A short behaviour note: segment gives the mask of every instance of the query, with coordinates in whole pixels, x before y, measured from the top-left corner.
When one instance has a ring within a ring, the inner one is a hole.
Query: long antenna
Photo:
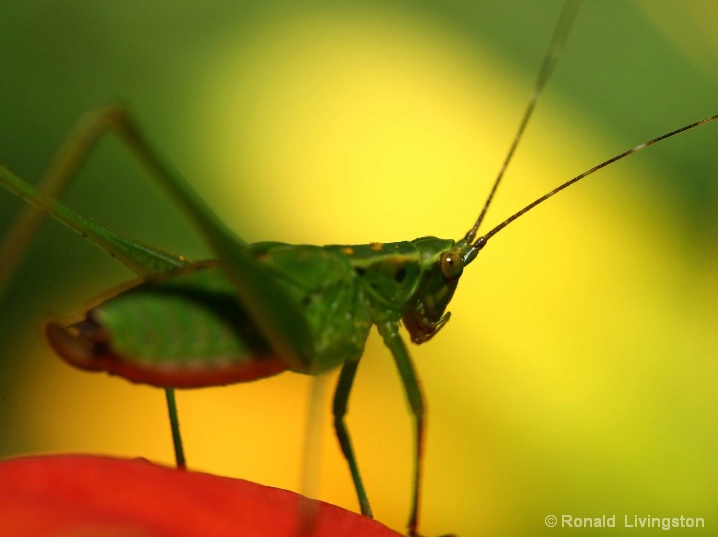
[[[476,240],[466,252],[464,256],[465,263],[471,261],[486,244],[490,238],[511,223],[532,209],[566,188],[599,170],[613,163],[637,152],[649,146],[686,131],[716,120],[718,120],[718,114],[703,119],[648,141],[622,153],[602,163],[595,166],[583,173],[567,181],[539,198],[508,218],[481,237]]]
[[[563,7],[540,71],[535,83],[531,98],[522,119],[517,133],[479,216],[476,222],[463,238],[468,245],[473,241],[489,207],[506,170],[510,162],[537,103],[556,64],[580,5],[580,0],[567,0]]]

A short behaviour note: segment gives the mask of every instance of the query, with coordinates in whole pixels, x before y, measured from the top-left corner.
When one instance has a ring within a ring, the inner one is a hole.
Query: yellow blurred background
[[[0,162],[34,182],[81,112],[119,96],[132,106],[150,138],[243,239],[319,244],[409,240],[426,234],[459,239],[472,224],[513,137],[560,9],[560,2],[316,2],[308,6],[279,1],[25,2],[10,0],[0,6]],[[704,516],[707,528],[684,534],[709,535],[718,524],[718,157],[718,125],[710,125],[649,149],[573,187],[497,235],[466,272],[451,307],[452,321],[428,345],[410,347],[429,405],[421,529],[426,535],[538,535],[570,531],[544,527],[545,515]],[[718,111],[718,45],[712,23],[718,14],[714,3],[587,2],[581,11],[558,66],[489,215],[487,229],[559,183],[640,142]],[[0,456],[68,452],[99,453],[173,462],[162,391],[71,369],[49,354],[39,328],[48,315],[72,320],[97,296],[133,275],[55,223],[46,224],[0,303]],[[251,384],[181,392],[177,400],[191,468],[299,490],[310,380],[288,374]],[[402,531],[409,509],[411,456],[410,420],[392,360],[374,332],[370,337],[350,403],[349,425],[377,520]],[[196,235],[116,140],[105,141],[65,198],[70,206],[121,232],[196,259],[209,256]],[[332,432],[329,413],[335,373],[326,392],[318,497],[356,511],[355,493]],[[22,203],[0,191],[0,237]]]

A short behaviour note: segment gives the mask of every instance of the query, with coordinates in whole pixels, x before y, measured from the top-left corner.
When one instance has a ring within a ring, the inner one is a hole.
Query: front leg
[[[411,359],[405,345],[398,332],[398,322],[386,321],[376,325],[386,345],[390,350],[397,366],[401,378],[414,420],[415,433],[414,479],[411,511],[407,527],[409,536],[417,537],[418,516],[421,480],[421,460],[423,451],[425,422],[424,421],[424,412],[425,408],[424,399]]]

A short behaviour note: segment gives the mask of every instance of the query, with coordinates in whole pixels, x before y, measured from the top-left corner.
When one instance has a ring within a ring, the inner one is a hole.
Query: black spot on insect
[[[394,275],[394,278],[397,283],[402,283],[406,278],[407,272],[405,267],[402,267],[396,271]]]

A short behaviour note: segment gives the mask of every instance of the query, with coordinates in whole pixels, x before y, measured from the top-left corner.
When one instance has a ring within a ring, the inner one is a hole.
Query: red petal
[[[0,522],[3,536],[42,537],[60,536],[87,537],[198,537],[256,537],[300,537],[299,523],[314,520],[314,529],[303,534],[312,537],[395,537],[399,534],[366,517],[323,502],[305,499],[298,494],[245,481],[196,472],[182,471],[156,465],[143,460],[127,460],[87,456],[51,456],[22,458],[0,462]],[[302,517],[302,509],[314,515]]]

